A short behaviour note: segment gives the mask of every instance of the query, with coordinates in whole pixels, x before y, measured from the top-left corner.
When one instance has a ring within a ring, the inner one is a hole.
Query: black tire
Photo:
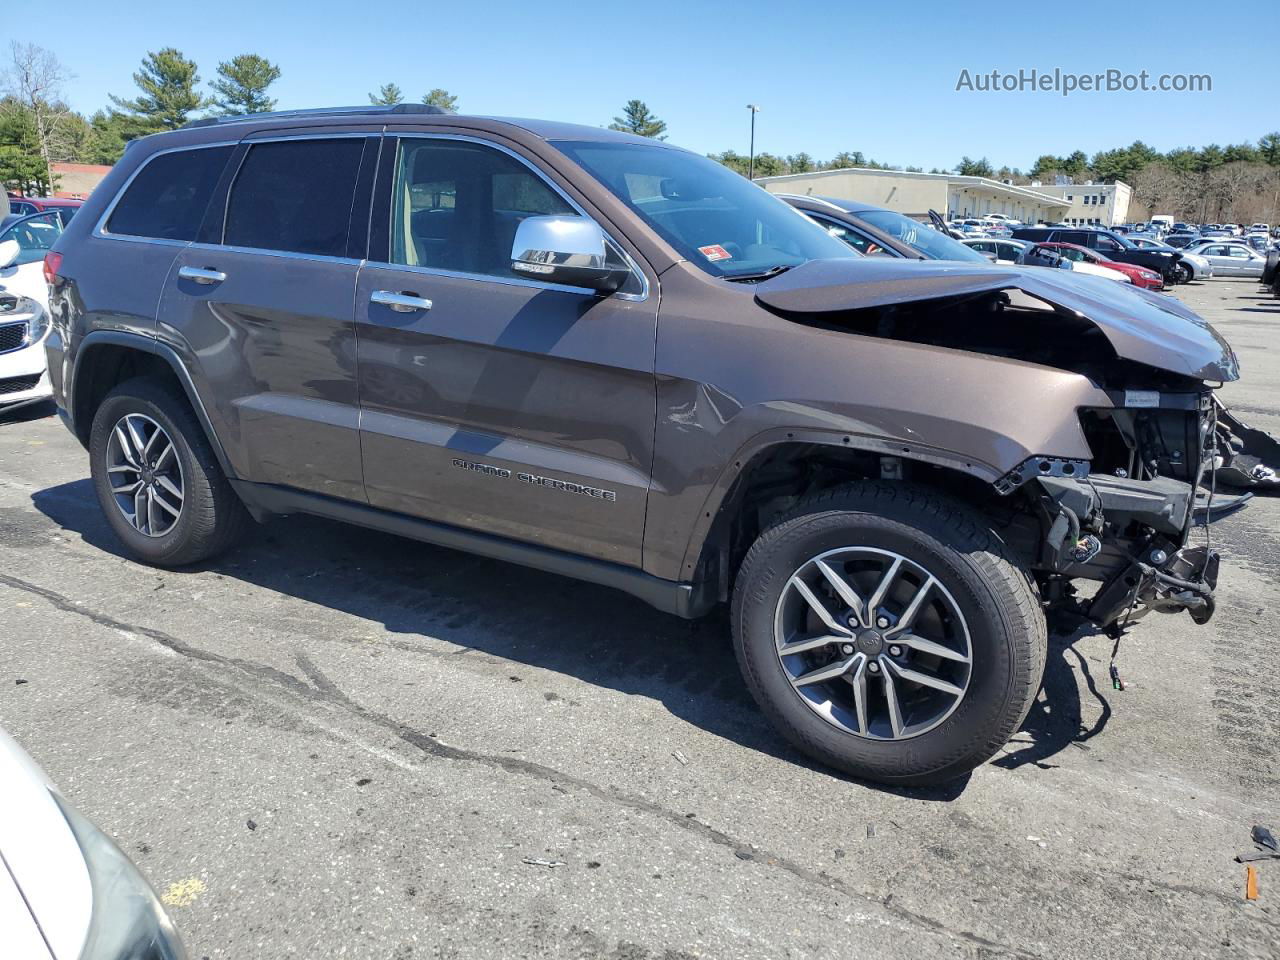
[[[1269,285],[1276,279],[1280,262],[1280,252],[1273,250],[1267,253],[1262,276],[1262,284]]]
[[[108,523],[129,554],[144,563],[165,567],[178,567],[204,561],[228,549],[243,535],[251,520],[242,503],[227,482],[206,437],[186,398],[151,378],[136,378],[117,385],[103,400],[93,419],[89,449],[93,484]],[[180,513],[168,531],[159,536],[149,536],[135,528],[116,503],[107,469],[108,445],[114,426],[127,414],[142,414],[158,424],[170,436],[181,471],[184,495]]]
[[[926,785],[956,778],[995,755],[1022,723],[1041,684],[1047,648],[1047,626],[1033,579],[1003,552],[998,540],[978,513],[929,489],[901,483],[863,482],[833,489],[806,500],[762,534],[750,550],[738,574],[732,602],[733,640],[743,676],[758,704],[783,736],[811,758],[860,778],[898,785]],[[969,627],[972,659],[967,687],[957,706],[935,727],[908,739],[869,739],[847,731],[818,715],[797,693],[781,664],[774,635],[774,612],[793,573],[819,554],[842,547],[865,547],[893,551],[930,571],[953,598]]]
[[[1178,262],[1173,268],[1177,283],[1184,284],[1191,282],[1193,278],[1193,271],[1189,264]]]

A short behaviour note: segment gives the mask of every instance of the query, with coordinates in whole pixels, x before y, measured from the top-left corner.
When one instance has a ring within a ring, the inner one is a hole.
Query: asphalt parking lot
[[[1240,853],[1255,822],[1280,826],[1280,499],[1259,499],[1210,530],[1224,554],[1217,617],[1202,629],[1184,615],[1147,617],[1123,641],[1118,662],[1129,688],[1115,692],[1107,677],[1112,642],[1097,634],[1052,637],[1045,688],[1024,728],[998,759],[946,789],[894,791],[861,784],[808,764],[770,731],[742,688],[722,618],[691,624],[668,618],[617,592],[307,517],[274,520],[235,552],[202,569],[163,572],[125,560],[107,529],[89,485],[86,455],[55,418],[23,415],[0,422],[0,721],[53,776],[69,799],[123,846],[163,894],[194,958],[359,957],[799,958],[804,957],[1280,957],[1280,860],[1261,864],[1261,898],[1246,903]],[[1215,323],[1240,353],[1245,378],[1223,397],[1249,423],[1280,433],[1280,304],[1251,281],[1217,280],[1179,288],[1176,294]]]

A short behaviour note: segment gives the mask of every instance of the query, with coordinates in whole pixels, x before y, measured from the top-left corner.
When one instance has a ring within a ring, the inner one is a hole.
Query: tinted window
[[[896,252],[892,253],[887,252],[882,246],[863,233],[856,231],[844,224],[820,215],[809,213],[809,216],[826,229],[833,236],[843,241],[859,253],[868,256],[897,256]]]
[[[447,139],[401,139],[394,181],[390,262],[470,273],[511,276],[511,250],[517,225],[526,217],[540,215],[577,215],[576,211],[527,166],[505,153],[477,144]]]
[[[988,263],[988,259],[980,253],[928,226],[894,211],[882,210],[859,210],[855,215],[862,221],[890,236],[908,245],[930,259],[966,261]]]
[[[233,246],[268,249],[326,256],[345,256],[356,180],[364,148],[363,136],[312,140],[292,140],[252,145],[237,175],[229,197],[224,243]]]
[[[107,224],[107,231],[114,234],[187,241],[194,240],[215,185],[233,148],[227,146],[179,151],[157,155],[141,168],[117,204]]]

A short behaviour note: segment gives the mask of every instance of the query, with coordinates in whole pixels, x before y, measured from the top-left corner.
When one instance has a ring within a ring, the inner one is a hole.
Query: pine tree
[[[422,102],[427,105],[436,106],[451,112],[457,112],[457,102],[458,98],[442,88],[434,88],[422,97]]]
[[[142,94],[131,100],[110,95],[110,99],[115,105],[153,129],[175,129],[185,124],[190,114],[207,106],[209,102],[194,89],[199,80],[196,64],[174,48],[165,48],[157,52],[149,52],[142,62],[141,70],[132,75]]]
[[[402,103],[404,98],[401,89],[394,83],[387,83],[380,88],[377,94],[369,94],[370,103],[374,105],[386,106],[390,106]]]
[[[615,118],[609,129],[661,140],[665,140],[666,123],[660,120],[652,113],[644,102],[636,99],[627,102],[624,108],[624,115]]]
[[[240,54],[226,62],[221,62],[217,69],[220,78],[209,83],[215,94],[213,105],[224,115],[239,115],[268,112],[275,108],[276,100],[267,96],[267,88],[281,76],[279,68],[263,57],[256,54]]]

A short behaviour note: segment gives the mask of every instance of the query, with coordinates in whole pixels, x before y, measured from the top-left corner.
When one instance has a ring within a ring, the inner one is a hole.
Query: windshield
[[[553,144],[611,191],[685,258],[712,275],[729,279],[749,277],[794,266],[815,259],[848,258],[857,256],[849,247],[781,200],[715,161],[675,148],[628,143],[560,141]]]
[[[853,213],[858,219],[912,247],[929,259],[990,263],[988,259],[980,253],[928,226],[896,212],[885,210],[860,210]]]

